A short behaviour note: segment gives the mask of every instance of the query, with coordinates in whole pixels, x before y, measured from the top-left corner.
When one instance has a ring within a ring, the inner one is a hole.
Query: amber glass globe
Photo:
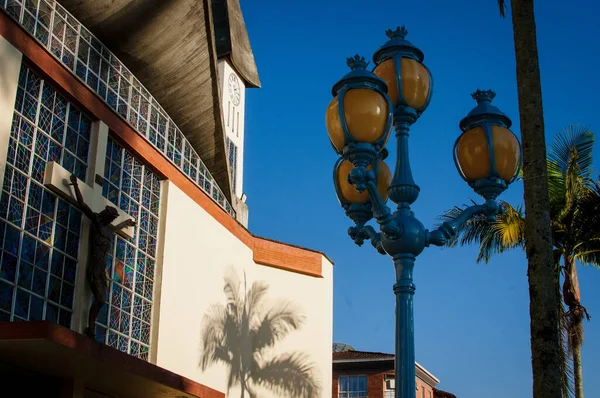
[[[368,191],[358,192],[353,185],[348,182],[348,176],[354,167],[352,163],[344,159],[338,166],[336,173],[336,181],[338,194],[340,195],[340,199],[353,204],[361,204],[365,203],[369,200]],[[387,190],[391,183],[392,177],[391,171],[385,162],[379,159],[378,160],[378,165],[377,188],[381,197],[385,201],[387,198]],[[369,170],[373,170],[373,163],[366,168]]]
[[[374,143],[381,139],[387,132],[386,128],[388,124],[389,111],[387,99],[380,93],[373,90],[360,88],[360,89],[349,89],[343,96],[344,119],[349,133],[355,141],[360,142]],[[342,152],[345,144],[344,134],[341,121],[341,116],[339,112],[339,96],[335,96],[329,105],[326,112],[326,126],[332,143],[338,152]]]
[[[418,61],[408,58],[400,58],[400,69],[402,84],[402,95],[408,106],[418,111],[422,110],[427,104],[431,91],[431,77],[429,72],[425,66]],[[398,104],[399,96],[397,73],[393,58],[390,58],[378,65],[373,72],[388,84],[388,94],[394,107]]]
[[[456,149],[456,159],[461,173],[465,179],[472,182],[489,177],[491,172],[490,151],[486,137],[484,127],[478,126],[465,132],[459,139]],[[503,127],[494,125],[492,127],[492,138],[494,150],[495,167],[499,177],[508,183],[516,175],[521,158],[520,145],[517,138],[510,130]]]

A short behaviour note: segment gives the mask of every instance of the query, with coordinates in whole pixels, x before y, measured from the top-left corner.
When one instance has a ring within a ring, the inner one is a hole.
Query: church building
[[[238,0],[0,0],[0,364],[3,396],[80,398],[229,397],[327,397],[332,391],[332,339],[333,263],[322,253],[253,235],[248,229],[249,212],[244,191],[244,148],[245,128],[246,90],[260,88],[260,80]]]

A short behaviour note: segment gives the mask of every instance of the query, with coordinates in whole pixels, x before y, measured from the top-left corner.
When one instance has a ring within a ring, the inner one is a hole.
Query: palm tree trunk
[[[563,303],[563,299],[561,281],[561,274],[562,268],[560,264],[561,256],[560,251],[555,251],[555,287],[557,294],[557,306],[559,313],[559,332],[561,351],[561,361],[560,365],[561,369],[562,387],[563,398],[569,398],[573,396],[573,375],[570,351],[569,348],[569,331],[565,308]]]
[[[526,251],[528,260],[528,275],[530,298],[530,325],[534,398],[562,398],[561,385],[559,323],[557,304],[557,294],[554,286],[552,237],[551,233],[547,175],[545,134],[542,101],[542,97],[533,0],[511,0],[519,107],[523,155]]]
[[[565,303],[568,305],[570,321],[568,326],[569,330],[569,340],[573,357],[573,370],[574,376],[575,398],[584,398],[583,388],[582,371],[581,348],[583,341],[583,328],[584,310],[580,303],[581,299],[576,266],[576,263],[573,257],[565,254],[564,258],[565,266],[565,280],[563,286],[563,295]]]
[[[573,363],[574,373],[575,395],[576,398],[584,398],[582,375],[581,349],[581,344],[577,344],[573,349]]]

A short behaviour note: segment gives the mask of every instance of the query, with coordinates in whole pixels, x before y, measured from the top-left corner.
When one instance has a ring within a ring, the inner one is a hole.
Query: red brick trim
[[[168,179],[192,199],[230,232],[254,251],[254,259],[257,263],[316,277],[322,277],[322,253],[256,237],[229,215],[181,171],[117,114],[99,97],[93,92],[3,11],[0,11],[0,34],[24,55],[32,65],[89,113],[106,124],[120,143],[142,160],[162,178]]]
[[[47,321],[40,322],[0,322],[0,341],[38,341],[42,340],[65,347],[79,353],[90,356],[90,360],[96,360],[114,366],[116,372],[126,372],[139,377],[159,383],[167,387],[201,398],[224,398],[225,394],[187,378],[137,358],[95,341],[66,328]]]
[[[322,255],[318,253],[292,246],[258,237],[254,237],[253,255],[253,259],[256,263],[278,268],[289,270],[304,274],[318,277],[322,276]]]

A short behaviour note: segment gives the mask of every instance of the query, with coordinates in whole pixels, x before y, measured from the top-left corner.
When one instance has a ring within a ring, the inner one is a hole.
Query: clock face
[[[240,83],[239,80],[235,74],[230,74],[228,79],[228,83],[229,91],[230,98],[234,105],[235,106],[239,105],[240,101],[241,95]]]

